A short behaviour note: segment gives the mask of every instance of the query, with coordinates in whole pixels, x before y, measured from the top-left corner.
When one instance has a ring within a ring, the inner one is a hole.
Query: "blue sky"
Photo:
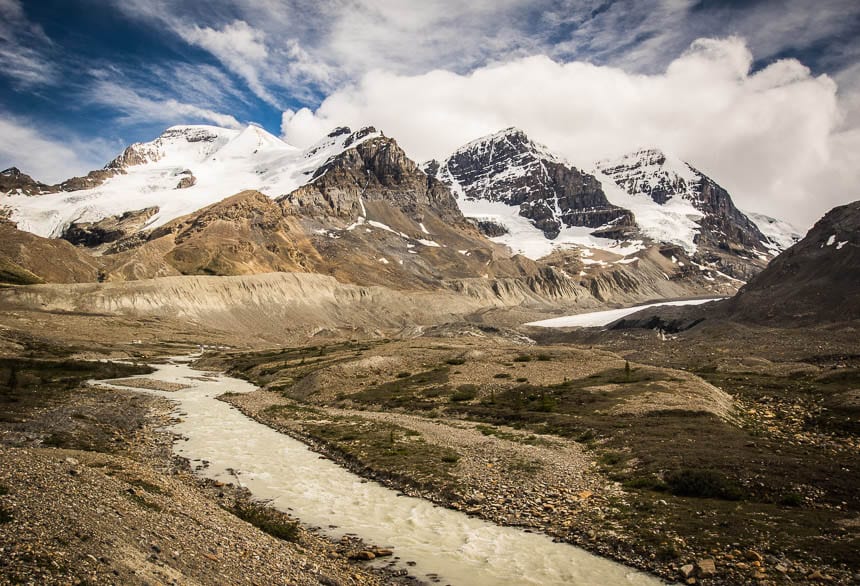
[[[446,113],[434,113],[421,130],[399,120],[426,117],[428,108],[412,102],[414,93],[425,94],[456,83],[476,93],[501,91],[476,82],[508,69],[525,72],[524,78],[552,88],[554,76],[572,74],[552,66],[589,65],[612,83],[631,84],[644,96],[676,70],[691,67],[690,51],[729,64],[750,88],[766,77],[781,77],[769,86],[790,87],[793,109],[814,107],[822,112],[816,132],[851,141],[860,117],[860,9],[855,0],[765,2],[686,0],[477,0],[471,1],[341,0],[0,0],[0,168],[14,164],[42,179],[53,181],[103,165],[128,143],[151,139],[173,123],[204,123],[235,127],[252,121],[296,143],[307,143],[328,125],[387,122],[382,129],[401,140],[416,157],[439,156],[466,136],[463,123],[440,124]],[[527,119],[483,101],[492,114],[466,126],[473,133],[517,123],[575,159],[587,154],[571,147]],[[808,99],[801,84],[831,82],[832,104]],[[666,141],[695,156],[701,150],[675,138],[644,132],[629,141]],[[390,104],[378,96],[387,86],[402,87],[405,93]],[[469,95],[460,102],[447,102],[446,110],[470,112]],[[734,45],[701,45],[692,50],[697,39],[732,40]],[[645,98],[637,97],[618,118],[641,115],[632,105]],[[526,112],[537,100],[524,93],[520,107]],[[788,72],[773,65],[787,59],[798,66]],[[611,153],[615,143],[594,148],[595,156]],[[671,102],[673,93],[665,86],[659,100]],[[703,85],[720,73],[704,69]],[[730,166],[715,161],[708,164],[722,172]],[[593,78],[583,73],[574,83],[590,83]],[[595,89],[595,113],[603,106]],[[393,120],[385,114],[396,109],[401,119]],[[583,119],[566,131],[574,134]],[[550,121],[555,112],[541,112]]]

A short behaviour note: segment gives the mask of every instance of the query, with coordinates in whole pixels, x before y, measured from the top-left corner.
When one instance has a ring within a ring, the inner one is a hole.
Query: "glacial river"
[[[190,386],[178,392],[143,391],[175,401],[182,420],[170,428],[184,437],[174,445],[175,452],[193,462],[206,460],[210,464],[197,473],[226,483],[238,481],[260,499],[270,499],[273,505],[294,515],[305,524],[317,527],[336,538],[348,533],[359,535],[371,544],[392,548],[410,574],[424,580],[435,573],[443,584],[474,586],[491,585],[660,585],[660,580],[567,544],[553,542],[549,537],[515,528],[498,526],[417,498],[399,496],[397,492],[360,477],[311,451],[302,443],[249,418],[216,397],[228,391],[242,393],[256,390],[250,383],[225,376],[212,376],[210,380],[200,380],[204,373],[190,367],[185,358],[154,366],[158,371],[145,377]]]

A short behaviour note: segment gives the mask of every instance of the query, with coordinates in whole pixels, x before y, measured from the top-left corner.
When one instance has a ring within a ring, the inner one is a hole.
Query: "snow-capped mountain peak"
[[[546,254],[563,242],[594,240],[588,236],[596,229],[610,229],[619,233],[634,221],[630,213],[609,203],[596,178],[567,164],[545,146],[533,141],[522,131],[516,128],[507,128],[496,133],[469,142],[440,163],[432,162],[425,165],[426,170],[448,185],[459,197],[458,204],[465,215],[476,220],[498,240],[530,256]],[[517,241],[529,240],[527,246]]]
[[[238,136],[243,131],[203,125],[181,125],[168,128],[158,137],[151,141],[133,144],[125,149],[123,153],[108,164],[105,168],[114,169],[124,169],[131,166],[158,162],[163,160],[179,165],[203,160],[217,151]]]
[[[172,126],[152,141],[133,144],[103,169],[83,178],[75,178],[55,187],[55,193],[44,193],[37,198],[27,197],[22,193],[10,195],[4,203],[12,211],[11,218],[22,229],[43,236],[59,237],[72,222],[93,222],[129,211],[156,207],[159,211],[149,219],[146,228],[155,227],[245,190],[258,190],[273,198],[280,197],[314,180],[314,172],[328,160],[346,150],[381,133],[370,127],[353,132],[347,128],[338,129],[308,149],[298,149],[254,124],[240,130],[201,125]]]
[[[659,204],[664,204],[674,197],[680,197],[689,201],[695,201],[699,199],[700,194],[697,190],[697,186],[704,176],[687,163],[656,148],[648,148],[635,151],[616,159],[599,161],[595,166],[631,195],[646,195]]]

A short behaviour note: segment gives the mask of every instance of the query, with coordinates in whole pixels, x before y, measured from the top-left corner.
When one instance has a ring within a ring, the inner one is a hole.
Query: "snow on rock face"
[[[773,218],[765,215],[752,212],[744,212],[759,228],[769,241],[768,245],[772,252],[776,254],[789,248],[799,241],[804,236],[796,227],[785,221]]]
[[[600,228],[610,226],[617,228],[632,225],[633,219],[629,212],[611,205],[594,177],[566,164],[544,146],[532,141],[519,129],[509,128],[466,144],[441,163],[431,162],[425,165],[426,170],[448,185],[460,198],[461,208],[466,201],[498,202],[518,209],[519,215],[527,219],[549,239],[556,239],[565,228],[576,227]]]
[[[280,197],[313,180],[315,171],[330,158],[380,133],[369,128],[353,132],[345,128],[338,129],[306,150],[297,149],[255,125],[239,130],[200,125],[171,127],[153,141],[131,145],[105,168],[115,172],[99,185],[92,188],[46,194],[35,197],[12,195],[3,202],[12,211],[11,218],[21,229],[46,237],[57,237],[71,222],[93,222],[131,210],[156,207],[160,210],[145,227],[155,227],[245,190],[258,190],[273,198]],[[189,171],[197,180],[177,194],[176,185]]]
[[[605,177],[604,188],[609,184],[619,188],[609,198],[613,203],[632,209],[643,232],[654,239],[680,244],[690,253],[695,252],[701,244],[713,250],[740,251],[752,255],[770,252],[773,245],[752,221],[736,207],[727,191],[711,179],[684,161],[655,149],[644,149],[624,156],[617,160],[597,162],[597,169]],[[667,232],[676,234],[671,238],[666,238]]]
[[[700,197],[699,181],[703,177],[688,164],[673,157],[667,157],[662,151],[655,149],[645,149],[628,154],[614,161],[601,161],[597,163],[598,169],[613,180],[616,184],[631,195],[640,194],[647,195],[656,203],[661,205],[676,197],[692,201],[698,201]]]

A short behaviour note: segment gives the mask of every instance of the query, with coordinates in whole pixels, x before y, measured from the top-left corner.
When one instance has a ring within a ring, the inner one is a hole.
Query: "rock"
[[[367,550],[363,550],[353,554],[349,559],[358,560],[364,560],[368,561],[376,558],[376,555],[371,551]]]
[[[183,189],[188,188],[196,184],[196,178],[192,175],[186,175],[180,179],[175,188],[176,189]]]
[[[682,577],[686,579],[692,577],[695,572],[695,566],[692,564],[686,564],[681,567],[679,571]]]
[[[704,577],[713,575],[716,573],[716,569],[715,560],[712,558],[705,558],[697,561],[696,566],[700,575]]]
[[[830,582],[834,580],[834,578],[828,575],[823,573],[819,570],[816,570],[807,576],[807,580],[813,581],[826,582]]]
[[[744,556],[747,560],[760,562],[764,559],[761,554],[751,549],[744,551]]]
[[[389,556],[393,555],[393,550],[389,549],[376,548],[376,549],[372,550],[376,557],[382,557]]]

